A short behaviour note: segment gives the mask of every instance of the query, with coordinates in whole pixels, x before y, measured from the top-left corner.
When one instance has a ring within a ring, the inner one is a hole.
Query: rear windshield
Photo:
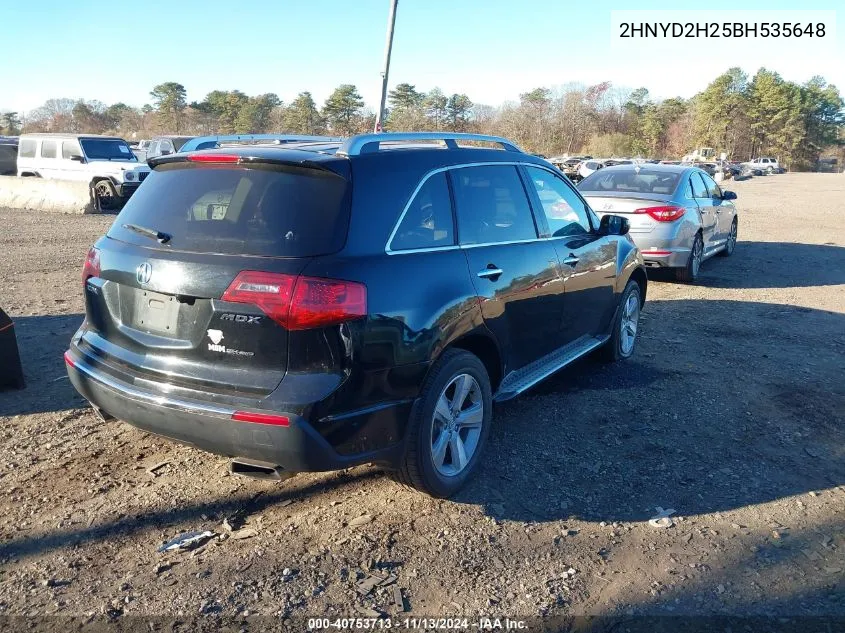
[[[115,159],[133,161],[137,160],[126,142],[118,139],[86,139],[82,138],[80,142],[87,158],[93,160],[97,159],[108,160]]]
[[[669,194],[673,193],[677,186],[681,174],[640,168],[638,171],[633,169],[617,170],[600,170],[583,179],[578,185],[579,191],[592,192],[624,192]]]
[[[143,246],[195,252],[285,257],[302,257],[335,253],[345,244],[349,218],[349,193],[346,179],[324,170],[283,166],[262,166],[247,168],[226,168],[195,166],[187,162],[158,166],[131,197],[108,232],[109,237]],[[162,247],[155,240],[123,227],[127,223],[169,234],[172,238]]]

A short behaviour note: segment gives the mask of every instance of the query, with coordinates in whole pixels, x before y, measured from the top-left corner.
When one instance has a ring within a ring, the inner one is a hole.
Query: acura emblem
[[[136,272],[136,277],[137,281],[141,284],[146,284],[150,281],[152,273],[152,268],[150,263],[144,262],[137,267]]]

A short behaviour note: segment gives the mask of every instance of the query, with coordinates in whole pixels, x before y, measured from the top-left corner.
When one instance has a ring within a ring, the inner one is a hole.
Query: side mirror
[[[735,192],[727,190],[722,191],[722,199],[725,200],[736,200],[738,196]]]
[[[600,222],[599,233],[603,235],[617,235],[622,236],[628,234],[630,227],[630,223],[628,219],[617,215],[604,215]]]
[[[81,163],[86,163],[85,158],[81,155],[72,155],[68,158],[73,161]]]
[[[160,152],[161,157],[162,156],[169,155],[173,153],[170,150],[164,149]]]

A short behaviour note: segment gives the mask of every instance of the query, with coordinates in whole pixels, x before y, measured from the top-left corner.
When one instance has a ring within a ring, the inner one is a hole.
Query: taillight
[[[676,206],[656,206],[652,207],[642,208],[634,210],[634,214],[647,214],[658,222],[670,222],[681,218],[685,213],[685,208]]]
[[[100,255],[99,250],[95,247],[91,247],[89,250],[84,263],[82,275],[83,285],[85,285],[90,277],[99,277],[101,272],[100,263]]]
[[[242,271],[223,294],[222,300],[256,305],[272,319],[290,331],[326,327],[367,315],[366,288],[362,283],[255,271]]]

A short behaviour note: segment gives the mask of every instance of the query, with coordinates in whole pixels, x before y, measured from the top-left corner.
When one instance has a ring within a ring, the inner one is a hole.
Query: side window
[[[147,152],[149,157],[154,157],[158,154],[156,154],[158,148],[159,142],[157,141],[151,141],[148,147]]]
[[[722,199],[722,194],[721,190],[715,181],[708,175],[704,174],[700,174],[705,183],[707,190],[707,197]]]
[[[690,177],[691,184],[694,198],[710,198],[707,188],[699,173],[695,171]]]
[[[418,191],[408,206],[404,216],[389,246],[393,251],[450,246],[455,244],[453,217],[451,200],[446,175],[443,171],[430,176]]]
[[[81,150],[78,141],[64,141],[62,144],[62,159],[69,159],[73,156],[81,156]]]
[[[173,153],[173,147],[172,143],[168,140],[162,140],[160,143],[160,151],[162,154],[167,153]]]
[[[36,153],[36,141],[32,139],[25,139],[20,141],[19,151],[18,155],[22,158],[34,158]]]
[[[56,141],[49,140],[42,141],[40,156],[43,158],[57,158],[57,145]]]
[[[481,244],[528,240],[538,238],[533,217],[523,185],[515,166],[495,165],[453,169],[450,173],[454,190],[458,221],[458,234],[461,244]]]
[[[539,168],[526,166],[526,170],[537,193],[547,220],[551,235],[555,237],[583,234],[590,231],[590,223],[585,205],[575,192],[564,182],[549,172]]]

